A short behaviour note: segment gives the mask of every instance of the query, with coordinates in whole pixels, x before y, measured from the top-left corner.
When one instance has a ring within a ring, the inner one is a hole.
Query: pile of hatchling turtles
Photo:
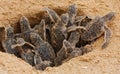
[[[102,35],[104,35],[104,41],[102,45],[101,46],[102,49],[106,48],[109,43],[110,38],[111,36],[111,32],[109,28],[108,26],[107,28],[106,22],[110,21],[114,16],[116,14],[113,12],[111,12],[102,17],[98,16],[95,16],[95,18],[90,18],[92,17],[84,15],[82,16],[78,16],[77,13],[77,6],[74,4],[73,4],[69,6],[67,12],[60,15],[60,16],[53,10],[49,8],[44,8],[45,14],[44,14],[42,19],[38,25],[35,25],[32,29],[30,26],[29,20],[24,16],[22,16],[19,22],[20,22],[20,25],[21,33],[14,33],[14,31],[13,27],[10,26],[6,27],[0,27],[0,33],[2,46],[5,51],[6,52],[12,54],[13,54],[18,57],[21,58],[28,63],[36,68],[36,69],[43,70],[47,67],[58,66],[62,64],[63,62],[67,61],[72,58],[83,55],[84,54],[91,51],[93,49],[91,44],[98,38]]]

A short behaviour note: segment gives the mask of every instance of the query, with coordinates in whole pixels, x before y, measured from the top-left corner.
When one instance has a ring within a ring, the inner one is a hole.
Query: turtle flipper
[[[105,29],[104,36],[104,43],[102,45],[102,49],[106,48],[108,45],[110,40],[111,34],[111,30],[106,26],[104,26],[104,31]]]
[[[45,20],[42,19],[40,23],[38,24],[40,25],[37,25],[33,28],[35,31],[36,32],[40,35],[43,40],[46,40],[46,33],[45,24]]]
[[[47,12],[48,13],[50,18],[52,22],[57,22],[59,19],[59,15],[53,10],[49,8],[44,8],[45,12],[46,10]]]
[[[115,15],[115,12],[109,12],[109,13],[102,17],[102,18],[106,23],[106,21],[110,21]]]

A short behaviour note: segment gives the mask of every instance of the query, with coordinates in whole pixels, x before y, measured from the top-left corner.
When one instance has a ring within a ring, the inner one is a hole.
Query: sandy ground
[[[111,11],[112,11],[116,12],[116,16],[114,20],[111,22],[107,23],[107,25],[111,28],[112,32],[112,35],[111,40],[109,45],[106,49],[102,50],[100,47],[103,41],[103,37],[102,37],[96,41],[93,45],[94,46],[94,50],[91,52],[85,55],[71,59],[71,60],[58,67],[48,68],[43,72],[39,71],[36,70],[22,60],[18,58],[13,55],[5,53],[0,52],[0,74],[40,74],[38,73],[43,74],[120,74],[120,20],[120,1],[118,0],[50,0],[52,1],[48,0],[1,0],[0,3],[0,26],[4,26],[11,25],[15,27],[16,28],[15,31],[18,32],[19,32],[19,26],[18,21],[22,15],[23,15],[27,16],[32,24],[31,25],[37,24],[41,17],[43,13],[42,9],[45,7],[49,7],[54,9],[60,14],[64,12],[70,4],[74,3],[78,5],[79,10],[78,14],[83,15],[81,14],[91,15],[93,18],[95,15],[99,15],[102,16]]]

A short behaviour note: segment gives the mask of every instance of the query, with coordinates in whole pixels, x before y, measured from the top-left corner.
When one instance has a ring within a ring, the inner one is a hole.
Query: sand
[[[95,17],[95,15],[99,15],[102,16],[106,14],[111,11],[113,11],[116,13],[115,18],[110,22],[106,24],[110,27],[110,28],[112,32],[110,43],[106,49],[101,49],[100,47],[103,41],[103,37],[99,38],[93,45],[94,46],[94,50],[91,52],[82,56],[74,58],[58,67],[48,68],[44,71],[40,71],[36,70],[28,64],[22,60],[18,58],[13,55],[2,52],[0,52],[0,74],[120,74],[120,20],[120,1],[118,0],[50,0],[52,1],[48,0],[1,0],[0,3],[0,26],[4,26],[13,25],[11,26],[15,27],[15,32],[20,32],[19,25],[18,23],[21,16],[23,15],[29,18],[31,25],[32,26],[38,23],[42,17],[43,13],[43,8],[48,7],[54,9],[60,14],[65,12],[67,8],[70,4],[74,3],[78,5],[79,10],[78,14],[81,15],[90,15],[91,17]]]

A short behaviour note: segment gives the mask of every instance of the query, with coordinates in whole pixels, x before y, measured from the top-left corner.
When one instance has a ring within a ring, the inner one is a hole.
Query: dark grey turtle
[[[108,21],[109,21],[114,17],[115,13],[113,12],[111,12],[102,17],[96,16],[94,19],[89,22],[91,23],[88,23],[86,27],[86,31],[84,31],[81,35],[81,40],[86,41],[93,41],[99,37],[103,34],[104,34],[104,43],[102,45],[102,49],[106,48],[109,43],[110,38],[111,34],[111,30],[109,29],[105,23]]]
[[[34,31],[39,34],[43,40],[46,40],[46,30],[45,25],[45,21],[42,19],[39,25],[34,25],[36,26],[32,29],[36,30]]]
[[[54,61],[55,66],[61,65],[63,60],[64,60],[68,57],[69,53],[70,53],[74,50],[73,49],[70,43],[66,40],[64,40],[63,43],[63,45],[59,52],[58,51],[57,56]]]
[[[33,44],[37,47],[35,48],[37,52],[38,50],[39,56],[40,54],[43,61],[45,60],[48,61],[53,61],[55,57],[55,54],[53,49],[51,45],[47,42],[43,40],[42,39],[37,33],[30,33],[30,36],[32,44]]]
[[[2,37],[6,37],[2,40],[1,40],[3,48],[5,51],[6,52],[11,54],[15,54],[16,56],[20,56],[16,53],[18,53],[18,51],[13,49],[11,46],[16,43],[14,37],[14,32],[12,27],[10,26],[6,27],[5,28],[3,34],[4,32],[4,36]]]
[[[68,12],[67,12],[69,15],[69,21],[67,26],[69,27],[70,26],[74,25],[76,14],[77,16],[77,5],[75,4],[73,4],[68,7]]]
[[[63,42],[64,39],[66,39],[66,26],[68,22],[69,16],[68,18],[68,14],[63,14],[62,13],[61,18],[55,25],[52,29],[51,34],[51,46],[52,44],[54,51],[55,49],[55,53],[56,53],[61,49]]]
[[[35,64],[34,65],[34,60],[35,52],[34,51],[35,47],[31,44],[27,42],[25,42],[23,38],[17,38],[16,42],[17,43],[11,46],[11,47],[15,49],[13,50],[18,50],[21,57],[21,58],[31,65],[34,66]]]

